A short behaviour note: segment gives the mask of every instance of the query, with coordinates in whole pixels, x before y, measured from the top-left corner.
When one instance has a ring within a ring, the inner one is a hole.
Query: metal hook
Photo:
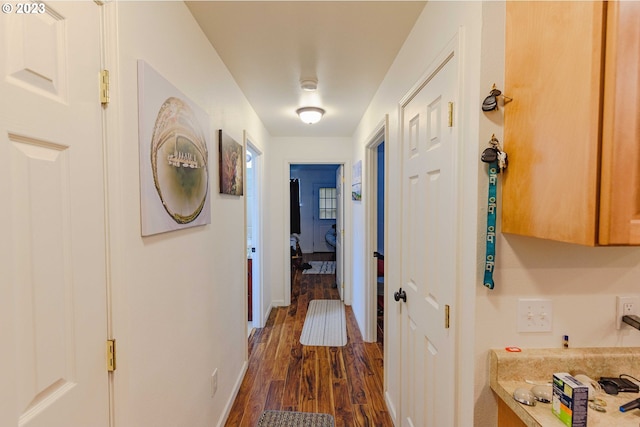
[[[512,98],[502,94],[502,92],[497,88],[495,82],[492,86],[490,93],[484,100],[482,106],[482,110],[486,112],[493,111],[498,109],[498,103],[497,98],[502,95],[504,104],[512,101]]]
[[[488,143],[494,148],[499,148],[500,146],[499,141],[496,137],[495,134],[492,134],[491,138]]]

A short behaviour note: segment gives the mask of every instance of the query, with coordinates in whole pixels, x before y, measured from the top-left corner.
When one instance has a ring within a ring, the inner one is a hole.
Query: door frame
[[[263,189],[261,177],[263,173],[262,162],[262,153],[252,141],[254,140],[245,129],[243,132],[243,141],[245,148],[245,160],[244,165],[246,177],[246,153],[249,149],[256,154],[254,158],[254,201],[253,224],[255,228],[253,236],[253,245],[256,249],[256,255],[252,257],[253,261],[252,266],[252,323],[255,328],[262,328],[265,323],[264,314],[263,293],[263,253],[262,249],[263,245],[263,214],[262,195]],[[247,242],[247,233],[248,215],[252,213],[247,212],[247,197],[244,198],[245,210],[245,232],[244,241]],[[245,273],[244,277],[248,277],[248,267],[245,262]],[[249,311],[245,303],[245,312]],[[245,194],[247,194],[246,187]]]
[[[473,84],[468,84],[465,65],[465,57],[469,50],[465,48],[465,27],[459,27],[457,32],[441,51],[435,56],[428,68],[399,102],[397,106],[398,123],[402,123],[403,108],[426,83],[435,70],[436,65],[442,63],[442,59],[453,51],[459,57],[457,94],[454,112],[454,125],[458,127],[460,146],[456,160],[458,164],[458,197],[459,209],[457,217],[458,237],[458,248],[457,253],[459,268],[454,299],[456,306],[451,314],[452,325],[457,328],[456,332],[454,369],[457,373],[454,392],[455,402],[454,412],[455,416],[454,425],[471,425],[473,421],[473,405],[475,398],[473,387],[468,387],[468,378],[474,378],[476,374],[475,365],[475,331],[473,327],[460,327],[464,325],[474,325],[477,287],[481,282],[482,270],[477,266],[478,252],[477,243],[480,230],[478,222],[478,214],[480,210],[478,177],[482,173],[479,160],[481,149],[474,136],[481,130],[475,120],[478,116],[477,98],[470,89],[476,89]],[[402,419],[402,400],[406,397],[400,388],[398,403],[397,421]],[[394,360],[401,360],[398,354],[398,349],[394,349]],[[389,346],[385,346],[385,360],[389,360],[386,353]],[[471,137],[471,142],[464,141]]]
[[[345,219],[344,210],[345,177],[344,170],[344,165],[340,164],[336,171],[336,189],[341,189],[337,194],[336,230],[336,283],[339,293],[340,300],[344,301],[344,234],[344,223]]]
[[[350,162],[344,159],[328,160],[302,160],[298,161],[289,159],[284,162],[285,172],[284,170],[283,191],[285,208],[284,222],[283,251],[284,259],[284,272],[283,276],[284,288],[284,305],[288,307],[291,303],[291,273],[290,232],[290,215],[286,215],[286,212],[290,212],[290,190],[289,185],[291,165],[321,165],[323,164],[342,165],[344,170],[348,170],[351,166]],[[351,239],[349,233],[343,234],[343,276],[344,292],[343,301],[345,305],[351,305],[351,285],[347,278],[351,276],[351,268],[350,264],[351,258]],[[345,202],[344,190],[342,194],[343,219],[343,228],[350,231],[350,207]],[[350,180],[348,180],[345,173],[345,178],[344,187],[350,186]]]
[[[453,218],[447,218],[455,232],[449,239],[451,246],[451,253],[447,252],[447,260],[452,261],[454,266],[460,265],[460,242],[459,235],[461,227],[460,214],[461,209],[460,188],[460,171],[461,133],[455,114],[455,107],[460,99],[460,91],[461,83],[460,76],[459,41],[455,38],[450,41],[429,66],[426,73],[401,100],[398,106],[399,144],[400,162],[401,215],[404,221],[410,205],[405,205],[406,198],[405,187],[409,183],[404,180],[407,166],[405,149],[409,141],[405,139],[405,123],[411,123],[413,117],[406,117],[406,108],[428,88],[434,89],[441,95],[439,88],[434,82],[448,64],[455,62],[455,68],[450,71],[454,86],[451,98],[437,98],[445,102],[450,101],[452,120],[449,124],[451,141],[442,141],[442,146],[451,147],[451,153],[442,161],[451,160],[455,161],[451,166],[451,188],[456,189],[452,200],[454,204],[449,213],[453,214]],[[443,295],[436,295],[437,304],[425,304],[434,308],[438,315],[444,312],[444,304],[449,304],[454,315],[447,319],[451,322],[447,326],[430,323],[428,317],[415,319],[415,332],[420,334],[419,340],[423,340],[421,328],[428,324],[436,337],[445,329],[443,343],[447,352],[438,357],[445,359],[446,368],[456,379],[445,388],[444,400],[451,405],[446,406],[439,425],[455,426],[457,405],[455,399],[459,384],[456,372],[459,349],[456,341],[459,324],[454,317],[458,310],[457,300],[460,278],[457,268],[453,268],[451,287],[447,286],[448,293],[443,291]],[[411,381],[416,375],[406,363],[409,359],[420,357],[415,355],[409,339],[410,325],[414,320],[410,316],[409,306],[401,303],[402,311],[400,322],[401,328],[401,336],[399,348],[400,374],[400,392],[399,419],[401,426],[412,424],[407,417],[409,396],[415,401],[414,392],[411,388]],[[443,381],[442,377],[432,377],[425,383],[424,396],[417,395],[424,398],[423,406],[437,405],[429,393],[438,388],[438,381]],[[405,228],[404,223],[399,243],[403,259],[411,253],[412,248],[407,245],[409,228]],[[426,100],[421,100],[418,109],[421,115],[427,113]],[[415,314],[424,314],[428,311],[421,307],[414,307]],[[427,298],[417,290],[415,298],[424,302]],[[405,275],[404,270],[400,277],[400,285],[405,288]],[[406,262],[412,266],[422,263],[420,259]],[[419,210],[416,215],[422,216],[428,212]],[[426,344],[421,357],[428,353]],[[426,418],[421,424],[437,425],[429,423]],[[438,347],[437,354],[443,353],[442,349]],[[427,376],[426,369],[419,374]],[[411,421],[420,423],[420,417]],[[437,118],[439,124],[442,118],[439,114]],[[418,145],[422,144],[422,139],[418,138]],[[427,116],[425,121],[434,120]],[[420,175],[425,171],[420,168]],[[412,294],[406,297],[411,300]],[[416,191],[425,191],[420,188]],[[423,122],[420,118],[417,122]],[[443,372],[441,367],[438,371]],[[402,265],[403,269],[408,267]]]
[[[377,173],[377,148],[380,143],[389,141],[388,128],[389,116],[385,115],[384,119],[378,123],[371,135],[367,139],[365,161],[365,187],[367,194],[365,201],[365,228],[366,232],[365,243],[365,279],[367,284],[377,283],[377,260],[373,256],[376,247],[377,237]],[[365,313],[364,342],[377,342],[377,287],[372,285],[365,285]],[[385,142],[385,165],[388,165],[389,151],[389,144]],[[388,174],[385,172],[384,183],[384,192],[388,195]],[[388,282],[386,279],[384,292],[385,304],[388,296]],[[387,203],[384,204],[385,218],[388,218],[388,210]],[[385,219],[384,232],[388,236],[387,223]],[[385,333],[384,345],[385,353],[387,352],[386,337]],[[385,316],[385,329],[387,321],[387,316]],[[386,238],[385,240],[385,254],[386,250]]]

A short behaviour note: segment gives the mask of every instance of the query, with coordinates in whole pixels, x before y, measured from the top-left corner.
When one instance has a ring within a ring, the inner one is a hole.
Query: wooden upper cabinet
[[[504,147],[509,156],[509,167],[503,176],[502,207],[502,232],[587,245],[614,244],[640,244],[640,179],[639,120],[640,108],[639,75],[640,47],[638,2],[533,2],[519,1],[506,3],[506,25],[505,94],[514,100],[504,106]]]
[[[634,1],[609,2],[607,17],[603,118],[599,244],[640,244],[640,2]]]

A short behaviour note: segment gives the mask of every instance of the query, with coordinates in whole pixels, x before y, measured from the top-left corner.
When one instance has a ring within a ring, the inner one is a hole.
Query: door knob
[[[401,287],[398,291],[394,293],[394,300],[398,302],[401,298],[405,303],[406,301],[406,293]]]

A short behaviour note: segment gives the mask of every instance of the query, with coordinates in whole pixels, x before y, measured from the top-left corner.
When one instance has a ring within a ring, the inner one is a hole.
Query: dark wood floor
[[[338,291],[334,287],[335,275],[306,275],[296,272],[292,281],[292,301],[290,307],[273,308],[266,325],[261,329],[254,329],[249,339],[249,362],[248,369],[225,426],[255,426],[260,415],[265,409],[293,411],[328,413],[334,416],[336,427],[369,426],[394,426],[385,407],[383,395],[383,355],[381,343],[364,343],[350,306],[346,307],[348,343],[343,347],[328,347],[302,346],[299,341],[309,302],[313,299],[339,299]]]

